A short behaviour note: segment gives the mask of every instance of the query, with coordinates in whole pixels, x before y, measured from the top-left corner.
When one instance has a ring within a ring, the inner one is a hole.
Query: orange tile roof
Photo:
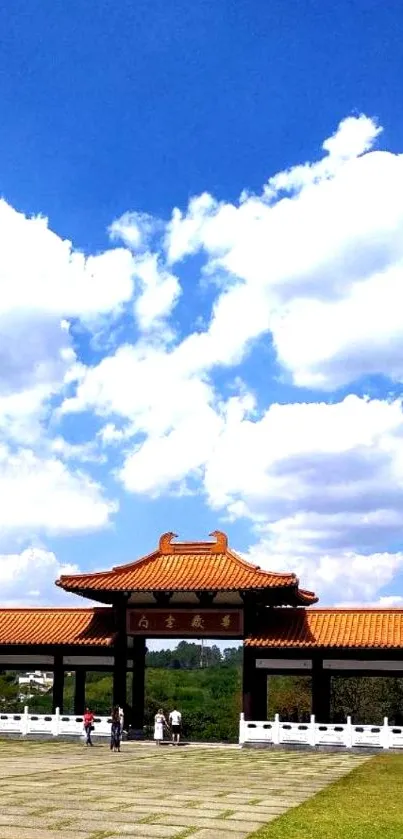
[[[348,648],[393,649],[403,648],[403,610],[393,609],[308,609],[273,608],[267,611],[266,627],[245,641],[247,646],[276,649],[291,648]]]
[[[109,646],[113,644],[114,636],[113,614],[112,609],[99,607],[94,609],[44,608],[0,608],[0,644],[15,645],[42,645],[51,644],[101,646]]]
[[[217,531],[210,535],[216,537],[216,542],[187,542],[171,543],[176,534],[168,533],[161,536],[158,550],[143,558],[127,565],[116,567],[109,571],[74,575],[62,575],[56,584],[67,590],[84,592],[119,591],[228,591],[261,590],[271,588],[289,588],[294,590],[295,602],[307,604],[318,601],[313,593],[299,590],[298,578],[292,573],[278,573],[266,571],[244,560],[229,548],[226,535]]]
[[[245,639],[245,645],[258,648],[285,649],[311,648],[366,649],[403,649],[403,610],[393,609],[319,609],[273,608],[267,610],[266,625],[265,629]],[[93,609],[49,608],[0,608],[0,645],[62,645],[107,647],[113,645],[115,632],[113,611],[108,608],[97,607]]]

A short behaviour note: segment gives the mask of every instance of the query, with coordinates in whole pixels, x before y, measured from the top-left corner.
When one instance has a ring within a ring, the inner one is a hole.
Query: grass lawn
[[[252,835],[249,839],[326,839],[403,839],[403,755],[384,755],[375,757],[297,808],[291,811]]]

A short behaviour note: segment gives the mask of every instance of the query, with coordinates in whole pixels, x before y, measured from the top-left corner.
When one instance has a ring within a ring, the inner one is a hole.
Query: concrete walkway
[[[107,744],[95,745],[92,750],[80,744],[11,741],[1,741],[0,749],[0,839],[105,839],[109,837],[148,839],[155,837],[172,837],[182,839],[191,835],[198,839],[244,839],[261,826],[305,800],[367,759],[363,755],[241,750],[235,747],[205,748],[179,747],[124,743],[120,754],[111,754]]]

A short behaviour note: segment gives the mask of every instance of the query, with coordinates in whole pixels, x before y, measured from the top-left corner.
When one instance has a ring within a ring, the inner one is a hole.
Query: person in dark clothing
[[[83,719],[84,730],[86,735],[86,746],[93,746],[91,737],[91,733],[94,727],[93,723],[94,721],[94,715],[87,707]]]
[[[111,716],[111,735],[110,748],[111,750],[120,752],[121,732],[121,727],[120,710],[117,706],[113,708]]]

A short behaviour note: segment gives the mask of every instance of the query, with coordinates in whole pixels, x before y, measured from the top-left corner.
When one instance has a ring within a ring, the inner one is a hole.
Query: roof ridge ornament
[[[172,540],[179,537],[176,533],[170,532],[162,534],[159,540],[159,553],[163,555],[167,555],[182,551],[184,547],[190,547],[195,548],[198,546],[205,551],[212,554],[219,554],[226,553],[228,549],[228,539],[226,534],[220,531],[216,530],[208,535],[215,538],[215,542],[185,543],[172,544]]]
[[[218,530],[215,530],[208,535],[215,538],[216,542],[212,544],[211,549],[211,553],[226,553],[228,549],[228,538],[225,533]]]
[[[163,534],[162,534],[159,540],[159,552],[164,555],[167,555],[173,553],[172,538],[178,538],[177,534],[173,532],[168,532]]]

